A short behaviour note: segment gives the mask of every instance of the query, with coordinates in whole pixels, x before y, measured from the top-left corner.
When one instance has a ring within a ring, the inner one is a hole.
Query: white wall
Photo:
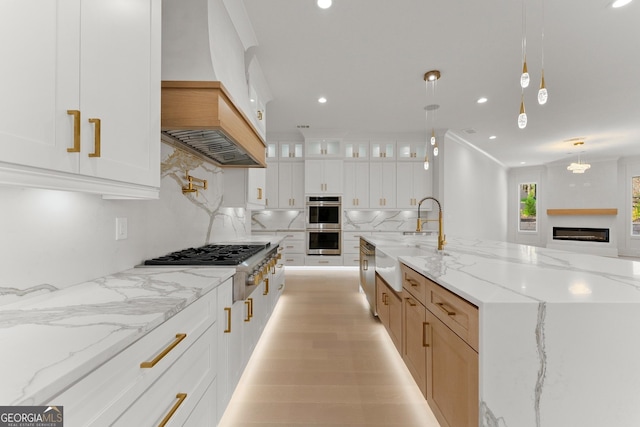
[[[439,191],[443,205],[445,234],[458,237],[477,238],[505,241],[507,237],[507,170],[503,165],[481,152],[453,133],[447,132],[444,137],[444,142],[441,147],[442,157],[435,161],[444,163],[438,165]]]
[[[0,247],[0,297],[13,293],[9,288],[25,289],[44,284],[63,287],[130,268],[150,257],[192,246],[200,246],[214,240],[230,240],[250,234],[250,225],[243,209],[221,208],[223,181],[223,170],[163,144],[161,192],[159,200],[104,200],[99,196],[87,194],[46,190],[0,187],[0,235],[2,243]],[[197,196],[181,194],[185,169],[196,177],[209,180],[210,189]],[[128,221],[128,239],[115,241],[115,217],[126,217]]]

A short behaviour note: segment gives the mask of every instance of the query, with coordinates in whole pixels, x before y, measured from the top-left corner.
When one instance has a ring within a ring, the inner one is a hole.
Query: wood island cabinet
[[[387,330],[394,344],[400,353],[402,342],[402,301],[401,296],[391,289],[385,281],[378,275],[376,275],[376,305],[379,318]]]
[[[479,393],[478,356],[478,308],[462,298],[402,264],[403,294],[403,336],[401,353],[404,361],[442,427],[478,427]]]

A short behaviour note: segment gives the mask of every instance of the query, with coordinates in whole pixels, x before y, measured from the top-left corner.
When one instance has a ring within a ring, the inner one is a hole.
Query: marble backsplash
[[[75,284],[129,269],[149,258],[184,248],[203,245],[213,241],[230,240],[250,235],[251,226],[245,209],[223,207],[224,170],[163,143],[162,148],[161,184],[159,200],[104,200],[100,195],[26,188],[0,187],[1,205],[12,209],[0,209],[0,256],[3,261],[0,270],[0,305],[25,297],[51,292]],[[208,189],[183,195],[181,189],[186,183],[185,172],[208,181]],[[115,240],[115,218],[128,218],[128,237],[124,240]]]
[[[411,211],[353,210],[343,210],[343,231],[414,231],[416,227],[417,211]],[[305,230],[305,223],[304,210],[260,210],[251,212],[251,227],[252,231],[299,230]],[[426,229],[437,230],[437,222],[429,222],[422,228]],[[426,214],[429,219],[437,219],[437,214],[427,211]]]

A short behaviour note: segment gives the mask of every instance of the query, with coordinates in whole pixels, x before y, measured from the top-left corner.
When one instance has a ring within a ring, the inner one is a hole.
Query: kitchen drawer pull
[[[224,311],[227,312],[227,327],[224,331],[224,333],[231,333],[231,322],[232,316],[231,309],[230,307],[226,307],[225,306]]]
[[[408,278],[404,279],[413,287],[415,287],[420,286],[418,285],[420,284],[412,279]]]
[[[187,395],[186,393],[178,393],[176,396],[177,401],[173,406],[169,412],[163,419],[158,426],[159,427],[164,427],[172,417],[184,401],[186,399]]]
[[[262,200],[263,196],[263,189],[261,188],[257,188],[258,192],[257,198],[258,200]]]
[[[145,361],[140,364],[140,368],[152,368],[172,350],[184,339],[187,337],[187,333],[178,333],[175,340],[151,361]]]
[[[81,141],[80,137],[81,133],[80,110],[67,110],[67,114],[74,116],[73,144],[73,148],[67,148],[67,152],[80,152],[80,145]]]
[[[414,307],[418,305],[410,298],[408,298],[406,299],[408,304],[412,307]]]
[[[87,155],[90,157],[101,157],[101,120],[97,118],[91,118],[87,120],[94,125],[94,152]]]
[[[267,277],[265,280],[265,292],[264,290],[263,295],[268,295],[269,293],[269,280]]]
[[[436,303],[437,306],[444,311],[447,315],[452,316],[454,316],[456,313],[450,309],[443,303]]]
[[[278,289],[279,291],[283,289],[284,288],[284,284],[281,284]]]
[[[247,317],[243,320],[246,322],[250,322],[251,318],[251,307],[252,301],[250,297],[249,299],[244,302],[247,307]]]
[[[430,342],[427,342],[427,338],[426,336],[427,328],[429,331],[431,330],[430,325],[428,322],[423,322],[423,347],[429,347],[431,339],[428,340]]]

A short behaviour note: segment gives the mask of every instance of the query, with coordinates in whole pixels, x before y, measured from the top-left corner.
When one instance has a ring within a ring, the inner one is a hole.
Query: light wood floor
[[[224,415],[220,425],[226,427],[259,426],[368,426],[439,427],[436,420],[381,323],[371,315],[364,294],[359,293],[358,272],[351,270],[330,271],[318,270],[288,270],[286,274],[286,287]]]

